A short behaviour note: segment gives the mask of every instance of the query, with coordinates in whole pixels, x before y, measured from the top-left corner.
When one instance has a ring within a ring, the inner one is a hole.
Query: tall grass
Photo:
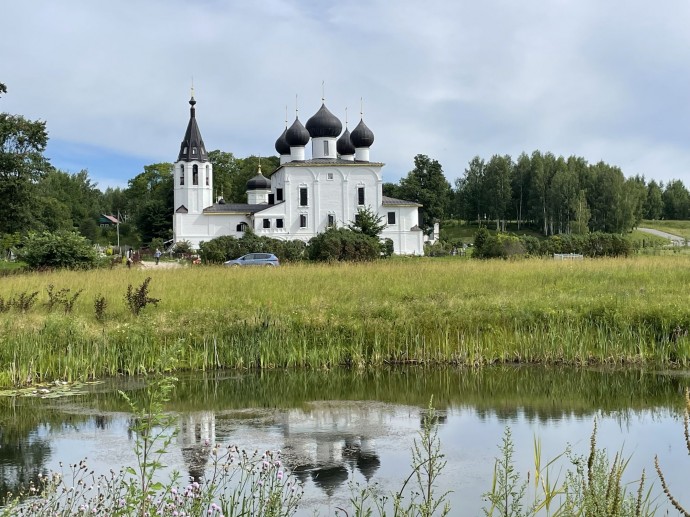
[[[224,368],[332,367],[338,365],[358,367],[396,363],[474,365],[501,363],[687,365],[690,358],[690,312],[685,307],[690,276],[687,259],[679,256],[582,261],[569,263],[540,260],[513,262],[483,262],[436,259],[400,259],[360,265],[295,265],[268,270],[213,267],[152,271],[125,270],[46,273],[5,277],[0,284],[0,298],[10,299],[19,293],[39,291],[38,302],[29,310],[0,312],[0,386],[19,385],[54,379],[71,380],[151,372],[164,363],[177,370],[202,370]],[[134,315],[125,302],[126,285],[140,285],[150,275],[149,292],[161,302]],[[46,286],[82,292],[68,315],[47,310]],[[105,298],[106,308],[101,315],[94,310],[94,299]]]

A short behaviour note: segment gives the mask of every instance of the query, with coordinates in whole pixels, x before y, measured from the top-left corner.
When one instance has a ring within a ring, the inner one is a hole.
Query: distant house
[[[119,222],[117,217],[112,215],[101,214],[98,220],[99,226],[103,228],[108,228],[114,226],[116,226]]]
[[[189,122],[174,169],[174,203],[173,230],[175,242],[188,241],[195,249],[202,242],[224,235],[240,237],[250,229],[256,234],[283,240],[297,239],[306,242],[317,234],[335,226],[343,227],[354,221],[359,210],[370,208],[387,225],[379,237],[393,240],[394,253],[404,255],[423,255],[423,234],[419,226],[418,203],[384,196],[382,192],[382,162],[370,161],[370,147],[374,141],[374,134],[361,120],[352,133],[323,105],[304,127],[297,117],[291,127],[285,129],[276,142],[275,148],[280,156],[280,166],[267,177],[260,170],[246,183],[248,203],[226,203],[221,199],[213,200],[213,173],[195,116],[195,101],[192,96]],[[306,157],[305,148],[311,139],[312,146],[311,158]]]

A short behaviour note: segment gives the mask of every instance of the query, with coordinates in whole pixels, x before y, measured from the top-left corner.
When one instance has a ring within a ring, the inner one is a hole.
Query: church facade
[[[382,162],[370,161],[370,148],[374,141],[373,133],[362,120],[351,133],[347,128],[343,132],[340,120],[327,109],[325,104],[303,125],[297,116],[291,127],[286,127],[274,145],[280,157],[280,166],[267,178],[261,170],[247,182],[247,203],[226,203],[221,199],[213,200],[213,171],[195,116],[195,98],[191,97],[190,119],[174,168],[174,199],[173,232],[174,242],[187,241],[196,249],[201,242],[228,235],[240,238],[249,228],[257,235],[286,240],[308,240],[332,226],[343,227],[354,221],[359,210],[368,209],[378,214],[386,225],[379,237],[393,240],[394,253],[404,255],[423,255],[423,233],[419,226],[418,203],[382,196]],[[311,142],[311,157],[307,158],[306,147]]]

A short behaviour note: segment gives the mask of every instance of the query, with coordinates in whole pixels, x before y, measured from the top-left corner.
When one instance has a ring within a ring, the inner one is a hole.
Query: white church
[[[174,170],[173,242],[187,241],[197,250],[201,242],[228,235],[240,238],[247,229],[252,229],[255,234],[283,240],[308,240],[332,226],[346,226],[352,222],[359,210],[368,208],[381,216],[386,226],[379,237],[393,240],[394,253],[404,255],[423,255],[423,233],[419,226],[418,203],[382,196],[382,162],[370,161],[370,148],[374,141],[374,133],[361,121],[351,133],[347,128],[343,131],[341,121],[326,108],[325,104],[303,125],[297,116],[292,125],[284,130],[274,146],[280,157],[280,166],[267,178],[259,169],[258,174],[247,182],[247,204],[226,203],[221,199],[213,200],[213,170],[195,116],[195,100],[193,94],[190,100],[190,118]],[[306,148],[311,139],[311,158],[307,158]]]

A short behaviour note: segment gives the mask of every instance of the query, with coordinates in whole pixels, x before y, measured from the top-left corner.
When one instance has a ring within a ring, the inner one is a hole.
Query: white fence
[[[553,254],[554,261],[555,260],[582,260],[584,255],[580,254],[575,254],[571,253],[569,254]]]

